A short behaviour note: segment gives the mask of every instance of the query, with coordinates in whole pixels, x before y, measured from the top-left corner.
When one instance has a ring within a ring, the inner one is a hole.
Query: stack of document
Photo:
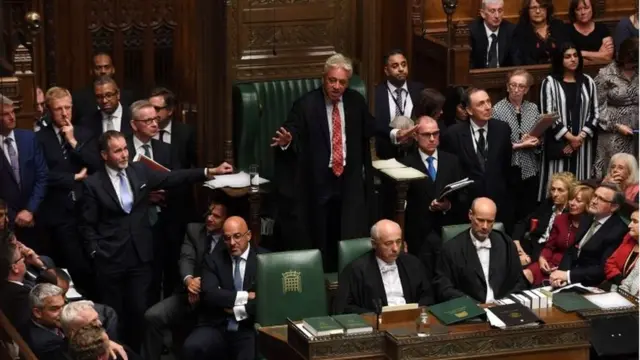
[[[466,187],[474,183],[474,180],[470,180],[469,178],[466,178],[459,181],[446,185],[442,190],[438,198],[438,201],[442,201],[445,197],[451,193]]]
[[[250,177],[248,173],[242,171],[234,174],[216,175],[214,179],[205,182],[202,186],[212,189],[217,189],[226,187],[233,188],[244,188],[250,186]],[[263,178],[258,177],[258,184],[261,185],[270,181]]]
[[[605,292],[607,293],[597,294],[583,295],[586,299],[597,306],[601,309],[606,310],[611,309],[626,308],[630,308],[634,307],[634,304],[624,297],[618,293],[614,292]]]
[[[411,167],[407,167],[407,166],[399,162],[395,159],[389,159],[385,160],[381,160],[373,161],[372,166],[376,169],[389,176],[395,180],[403,181],[404,180],[413,180],[425,178],[427,177],[427,175]]]

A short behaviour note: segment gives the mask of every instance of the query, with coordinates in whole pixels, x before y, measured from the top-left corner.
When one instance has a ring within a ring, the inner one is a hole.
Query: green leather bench
[[[457,224],[455,225],[443,226],[441,235],[443,243],[451,239],[470,228],[470,224]],[[504,232],[504,225],[500,222],[494,223],[493,229],[498,230]]]
[[[321,78],[306,78],[308,79],[278,80],[258,82],[236,83],[233,87],[233,143],[236,168],[247,169],[252,164],[258,164],[261,177],[268,179],[274,179],[273,151],[270,146],[271,140],[277,129],[285,122],[294,102],[304,94],[321,86]],[[366,98],[366,87],[364,83],[356,74],[350,79],[350,88],[358,91]]]

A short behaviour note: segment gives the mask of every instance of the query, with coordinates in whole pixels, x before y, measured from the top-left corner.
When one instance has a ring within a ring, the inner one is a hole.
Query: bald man
[[[205,257],[201,278],[200,309],[200,326],[196,327],[186,340],[183,347],[184,359],[198,359],[217,358],[222,353],[226,353],[230,359],[247,360],[255,358],[255,336],[254,323],[256,294],[254,290],[257,264],[257,255],[261,251],[252,247],[250,243],[252,235],[244,219],[235,216],[227,218],[223,226],[223,239],[227,250],[215,251]]]
[[[507,296],[512,293],[525,289],[525,284],[519,259],[516,248],[512,240],[502,232],[492,230],[497,211],[495,202],[488,198],[478,198],[473,201],[469,214],[471,226],[470,231],[465,231],[444,244],[437,263],[434,284],[440,301],[445,301],[467,295],[482,303],[490,303]]]
[[[339,276],[339,289],[334,305],[334,312],[338,314],[343,313],[364,313],[377,311],[380,306],[389,306],[416,303],[420,305],[429,305],[433,303],[433,296],[429,282],[426,276],[426,271],[418,258],[401,250],[402,242],[402,230],[398,224],[390,220],[380,220],[371,229],[371,240],[373,249],[346,266]]]
[[[406,239],[409,252],[419,257],[427,269],[428,279],[431,280],[435,271],[435,265],[442,243],[439,232],[442,226],[461,222],[457,217],[461,218],[465,215],[467,208],[461,205],[465,200],[459,201],[461,192],[454,192],[441,201],[437,199],[439,194],[446,185],[462,179],[459,160],[455,155],[442,151],[438,148],[440,141],[440,131],[437,121],[428,116],[421,116],[417,122],[418,127],[416,133],[414,134],[418,147],[408,154],[401,162],[428,175],[426,179],[412,182],[409,188],[407,196],[406,219]]]

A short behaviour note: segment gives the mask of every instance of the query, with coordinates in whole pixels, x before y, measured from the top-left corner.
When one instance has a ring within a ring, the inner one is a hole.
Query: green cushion
[[[441,235],[443,243],[451,239],[470,228],[470,224],[458,224],[456,225],[442,226],[442,233]],[[495,230],[499,230],[504,232],[504,225],[500,222],[496,222],[493,227]]]
[[[308,79],[284,80],[278,80],[235,84],[232,91],[233,97],[233,142],[236,167],[246,170],[252,164],[258,164],[260,175],[265,178],[274,179],[273,151],[270,146],[271,140],[276,131],[285,121],[294,102],[304,94],[319,87],[321,83],[321,78],[306,78]],[[350,81],[350,88],[359,92],[366,98],[366,86],[358,76],[354,75]]]
[[[257,258],[256,301],[256,321],[262,326],[280,325],[286,323],[286,319],[299,320],[309,317],[320,316],[326,316],[328,311],[321,253],[316,249],[310,250],[292,251],[263,254],[259,254]]]
[[[338,271],[339,273],[350,263],[356,259],[372,249],[371,238],[367,237],[368,238],[361,238],[346,240],[339,241],[338,258]]]

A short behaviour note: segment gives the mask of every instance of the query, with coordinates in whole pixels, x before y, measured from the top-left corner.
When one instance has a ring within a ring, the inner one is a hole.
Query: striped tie
[[[59,135],[59,139],[62,153],[64,158],[67,159],[68,157],[68,148],[67,150],[68,143],[65,138],[61,130],[58,134]]]

